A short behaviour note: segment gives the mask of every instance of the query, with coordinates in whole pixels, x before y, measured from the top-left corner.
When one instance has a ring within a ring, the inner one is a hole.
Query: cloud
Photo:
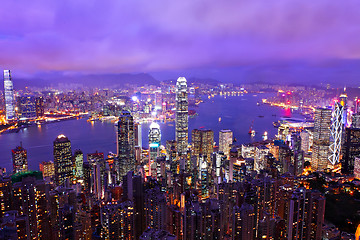
[[[113,72],[156,71],[211,66],[234,66],[252,62],[267,62],[282,60],[358,59],[360,55],[360,2],[354,0],[344,1],[335,1],[319,0],[310,2],[298,0],[238,1],[229,0],[225,1],[200,0],[186,1],[161,1],[157,0],[147,1],[116,0],[100,1],[91,0],[63,1],[24,1],[4,1],[0,10],[0,65],[4,68],[16,69],[29,72],[54,70],[59,71],[92,72]]]

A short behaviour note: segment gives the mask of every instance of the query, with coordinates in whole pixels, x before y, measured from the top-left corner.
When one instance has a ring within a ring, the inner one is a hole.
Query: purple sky
[[[143,1],[131,0],[95,1],[91,0],[31,1],[2,1],[0,9],[0,66],[29,74],[42,71],[57,71],[90,73],[147,72],[176,71],[180,69],[211,67],[229,67],[280,61],[298,61],[319,62],[330,59],[360,59],[360,1],[356,0],[336,1],[324,0],[307,1],[301,0],[284,0],[248,1],[238,0],[214,1],[210,0],[170,1],[147,0]]]

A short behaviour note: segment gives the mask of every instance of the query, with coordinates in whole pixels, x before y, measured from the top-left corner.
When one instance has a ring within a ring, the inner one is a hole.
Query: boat
[[[265,117],[262,115],[257,116],[260,118],[261,118]]]

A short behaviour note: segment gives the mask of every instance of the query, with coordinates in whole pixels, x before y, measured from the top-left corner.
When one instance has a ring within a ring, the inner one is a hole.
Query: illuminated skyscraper
[[[44,102],[43,97],[38,97],[35,99],[36,109],[36,117],[43,117],[44,115]]]
[[[152,174],[152,169],[153,167],[155,171],[156,169],[156,159],[159,155],[160,151],[161,137],[160,127],[157,123],[153,122],[154,123],[151,123],[148,136],[149,140],[149,175],[154,174],[156,174],[156,172],[153,172]]]
[[[55,178],[57,185],[63,185],[67,179],[71,182],[73,178],[73,165],[72,158],[71,143],[69,139],[65,136],[64,135],[60,135],[55,139],[54,144],[54,152],[53,150],[54,155],[55,177]]]
[[[75,166],[74,167],[74,177],[78,180],[83,179],[84,174],[83,173],[83,164],[84,160],[83,153],[81,150],[75,150],[74,155],[74,162]]]
[[[187,86],[187,82],[185,78],[180,76],[177,80],[176,87],[176,112],[175,127],[176,127],[175,131],[177,146],[177,150],[179,155],[185,154],[187,150],[188,140],[188,105]]]
[[[13,120],[16,118],[15,113],[15,101],[13,87],[13,82],[12,82],[10,70],[4,70],[4,88],[5,98],[6,116],[6,120]]]
[[[345,133],[344,143],[342,147],[342,156],[341,163],[342,167],[341,170],[343,174],[353,174],[354,170],[354,166],[355,158],[360,156],[360,129],[358,128],[346,128]]]
[[[339,162],[340,155],[343,135],[344,124],[343,120],[344,108],[343,103],[335,101],[334,105],[334,109],[332,113],[331,133],[330,142],[330,151],[331,155],[329,156],[329,160],[332,165],[333,165]]]
[[[19,146],[14,149],[12,149],[13,170],[13,173],[24,172],[28,171],[27,151],[27,150],[22,147],[23,146]]]
[[[233,142],[233,132],[230,130],[221,130],[219,133],[219,151],[223,152],[227,157],[229,160],[230,152],[230,147]]]
[[[329,163],[330,163],[328,159],[330,154],[330,137],[331,131],[330,133],[331,119],[332,112],[330,109],[322,108],[317,108],[315,111],[314,125],[313,142],[313,150],[312,161],[311,165],[314,170],[318,170],[320,171],[326,169]]]
[[[193,155],[199,157],[199,155],[201,155],[205,158],[208,163],[211,162],[211,157],[213,152],[214,138],[214,134],[212,130],[203,130],[196,129],[192,130],[192,147]]]
[[[117,149],[118,159],[115,161],[116,169],[118,173],[118,180],[121,180],[122,176],[123,176],[129,171],[134,170],[135,166],[135,143],[134,124],[133,117],[129,111],[122,111],[121,115],[120,115],[118,123],[117,138]]]

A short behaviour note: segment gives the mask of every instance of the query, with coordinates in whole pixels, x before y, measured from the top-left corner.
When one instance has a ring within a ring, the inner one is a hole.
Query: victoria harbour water
[[[97,151],[107,153],[111,152],[116,153],[116,128],[114,124],[110,122],[98,122],[90,123],[84,118],[77,120],[70,120],[26,128],[21,130],[17,133],[9,133],[0,135],[0,167],[5,167],[8,171],[12,171],[11,149],[15,148],[21,141],[23,146],[28,152],[28,159],[29,169],[38,171],[40,162],[45,161],[53,160],[53,142],[59,134],[63,134],[67,136],[71,142],[73,151],[80,148],[85,154]],[[191,141],[191,130],[198,128],[210,129],[214,131],[214,138],[216,143],[218,143],[218,134],[221,129],[228,129],[232,130],[236,139],[238,144],[262,140],[263,133],[267,130],[269,139],[274,137],[278,130],[273,127],[273,122],[278,120],[281,116],[291,116],[290,111],[267,105],[256,105],[262,99],[272,95],[268,93],[262,94],[246,94],[242,96],[232,96],[228,97],[216,96],[210,99],[204,97],[204,102],[195,108],[189,108],[197,111],[198,115],[193,118],[189,118],[189,141]],[[166,140],[170,140],[175,139],[175,123],[172,121],[165,123],[160,123],[162,138],[162,144],[165,145]],[[142,126],[143,147],[148,147],[148,130],[150,123],[144,123]],[[253,128],[256,132],[255,137],[251,137],[248,133],[253,121]]]

